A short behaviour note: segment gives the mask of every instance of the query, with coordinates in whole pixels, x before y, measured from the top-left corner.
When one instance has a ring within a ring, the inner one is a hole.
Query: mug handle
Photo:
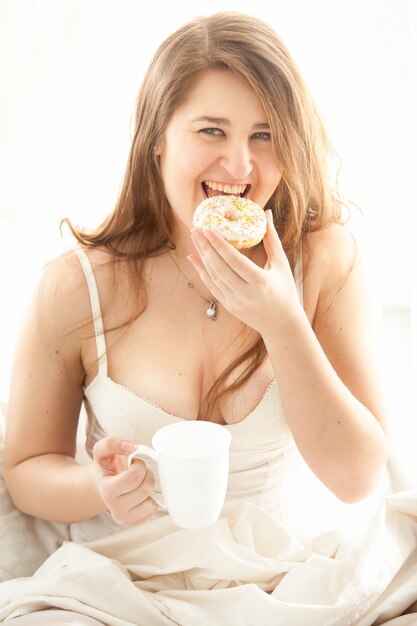
[[[156,462],[157,462],[157,454],[152,448],[145,445],[138,445],[134,451],[128,457],[128,466],[130,467],[132,463],[135,458],[140,458],[148,456]],[[167,508],[163,500],[163,496],[161,492],[154,490],[151,494],[151,496],[155,501],[162,509],[167,510]]]

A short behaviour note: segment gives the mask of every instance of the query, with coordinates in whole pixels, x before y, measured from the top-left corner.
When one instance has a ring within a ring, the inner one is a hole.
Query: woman
[[[80,246],[49,264],[30,308],[17,352],[10,397],[5,459],[5,479],[16,506],[27,514],[71,525],[72,539],[49,558],[34,578],[3,583],[0,617],[16,624],[45,623],[164,624],[277,624],[349,624],[373,609],[376,592],[382,592],[413,549],[410,545],[371,589],[351,568],[358,547],[343,536],[322,540],[323,520],[313,519],[315,505],[307,501],[315,474],[324,491],[349,504],[363,499],[376,488],[388,455],[385,415],[374,362],[365,285],[354,241],[342,224],[342,207],[327,178],[328,145],[323,125],[292,59],[273,31],[261,21],[232,12],[194,20],[169,37],[156,52],[138,97],[135,134],[122,190],[115,210],[95,233],[74,232]],[[224,425],[232,433],[230,484],[221,520],[211,528],[191,533],[177,528],[152,498],[154,473],[140,460],[128,468],[126,458],[137,443],[147,443],[161,426],[183,419],[208,419]],[[249,197],[267,211],[268,225],[263,243],[242,254],[212,231],[191,230],[194,208],[206,197],[231,192]],[[94,462],[80,465],[75,459],[78,417],[83,400],[88,414],[87,449]],[[371,540],[362,559],[387,553]],[[203,314],[214,298],[215,322]],[[409,533],[416,526],[411,517],[403,516]]]

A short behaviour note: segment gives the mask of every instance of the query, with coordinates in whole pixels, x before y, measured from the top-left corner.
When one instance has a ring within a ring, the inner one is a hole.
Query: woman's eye
[[[258,132],[251,136],[255,139],[266,140],[271,140],[271,133],[267,132]]]
[[[199,133],[209,135],[216,137],[223,137],[225,133],[222,129],[218,128],[204,128],[200,130],[199,129]],[[260,131],[251,135],[252,139],[264,141],[271,141],[271,132],[264,132]]]
[[[215,136],[222,136],[224,131],[218,128],[205,128],[198,131],[201,133],[210,135]]]

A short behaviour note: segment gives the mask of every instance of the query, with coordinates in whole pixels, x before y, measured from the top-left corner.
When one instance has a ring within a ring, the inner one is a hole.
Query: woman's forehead
[[[267,123],[267,117],[263,106],[254,89],[239,75],[231,71],[215,69],[210,69],[202,72],[194,82],[182,104],[177,108],[177,113],[185,117],[189,117],[189,121],[200,120],[200,118],[210,118],[226,125],[237,115],[256,119],[255,123],[259,125]]]

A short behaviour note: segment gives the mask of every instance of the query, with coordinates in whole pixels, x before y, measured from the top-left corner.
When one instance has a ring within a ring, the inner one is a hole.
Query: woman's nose
[[[223,153],[219,161],[220,166],[228,173],[233,180],[243,181],[252,171],[253,167],[251,155],[248,145],[242,142],[238,142],[234,143],[231,143],[224,147]]]

